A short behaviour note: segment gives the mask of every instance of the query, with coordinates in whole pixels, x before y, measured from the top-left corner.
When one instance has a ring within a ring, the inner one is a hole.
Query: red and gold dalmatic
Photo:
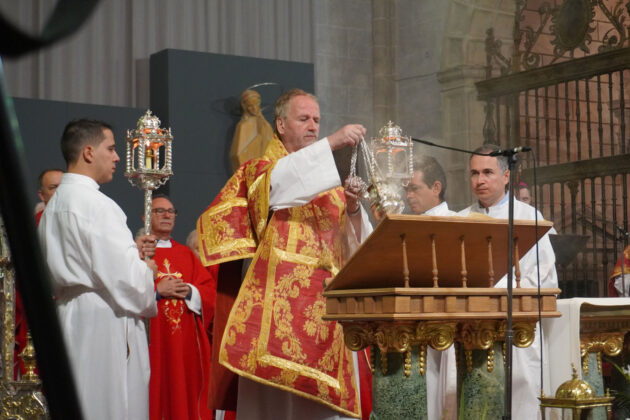
[[[263,158],[250,161],[240,167],[198,221],[198,228],[202,263],[209,265],[245,258],[253,258],[229,316],[221,343],[219,362],[239,375],[322,403],[348,416],[360,417],[360,407],[354,374],[352,354],[344,345],[341,325],[321,320],[326,308],[322,294],[324,281],[338,272],[345,254],[345,200],[341,186],[320,194],[305,206],[274,211],[268,221],[270,180],[271,171],[276,161],[287,153],[280,141],[275,137],[268,147]]]

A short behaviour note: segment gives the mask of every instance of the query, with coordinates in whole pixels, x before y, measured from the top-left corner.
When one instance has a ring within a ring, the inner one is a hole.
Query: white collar
[[[172,248],[172,243],[170,239],[165,240],[159,239],[158,239],[156,243],[156,248]]]
[[[423,214],[428,215],[433,215],[439,212],[444,209],[444,210],[448,210],[448,206],[446,201],[444,201],[439,204],[428,210]]]

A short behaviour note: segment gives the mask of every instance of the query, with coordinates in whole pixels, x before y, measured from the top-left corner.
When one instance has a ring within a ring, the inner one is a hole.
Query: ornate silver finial
[[[168,179],[173,175],[172,166],[172,143],[173,137],[170,129],[160,128],[160,119],[147,110],[145,114],[139,119],[135,130],[127,130],[126,143],[126,170],[125,175],[131,184],[137,187],[145,192],[144,206],[145,224],[145,232],[150,233],[152,191],[165,184]]]
[[[146,128],[154,130],[159,130],[161,122],[157,116],[153,115],[151,110],[147,110],[145,114],[138,120],[137,127],[138,131]]]

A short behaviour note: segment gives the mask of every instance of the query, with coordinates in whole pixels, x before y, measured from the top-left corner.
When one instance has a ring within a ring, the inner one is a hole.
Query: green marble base
[[[404,363],[405,353],[387,353],[387,370],[384,375],[381,369],[381,355],[379,349],[374,347],[373,402],[373,410],[370,416],[370,420],[412,419],[427,420],[426,376],[419,373],[419,347],[413,346],[411,354],[411,373],[408,378],[404,373]]]
[[[457,356],[458,370],[458,420],[492,420],[501,419],[504,413],[504,397],[505,375],[504,369],[502,343],[494,343],[494,366],[492,371],[488,372],[488,351],[482,350],[472,350],[472,370],[468,372],[464,350],[462,346],[458,346]]]
[[[598,366],[597,353],[588,353],[588,373],[586,376],[582,370],[582,379],[592,387],[596,396],[604,396],[605,392],[602,373],[599,371]],[[587,418],[589,420],[607,420],[607,416],[605,407],[597,407],[592,409]]]

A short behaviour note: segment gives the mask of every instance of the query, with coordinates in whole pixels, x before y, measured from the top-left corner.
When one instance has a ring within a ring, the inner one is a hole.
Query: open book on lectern
[[[484,216],[476,217],[405,215],[387,215],[358,249],[325,290],[360,289],[394,287],[404,287],[404,252],[406,252],[410,287],[434,287],[437,278],[437,287],[463,287],[462,278],[466,278],[466,287],[491,287],[507,273],[508,233],[508,220],[488,218]],[[534,220],[514,220],[515,253],[521,259],[552,226],[553,222],[540,220],[537,227]]]

